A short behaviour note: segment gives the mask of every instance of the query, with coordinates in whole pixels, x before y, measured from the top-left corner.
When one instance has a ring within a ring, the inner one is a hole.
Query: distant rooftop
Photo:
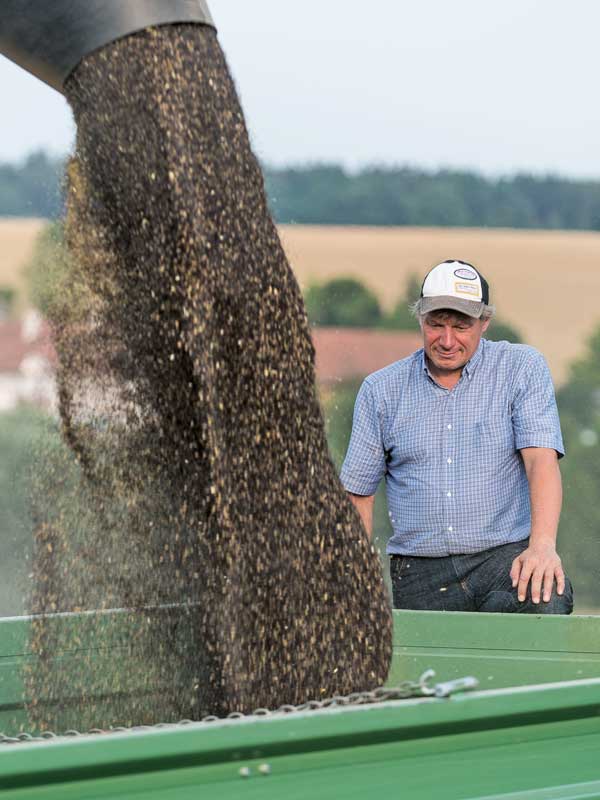
[[[30,311],[22,319],[0,321],[0,411],[7,411],[16,407],[22,402],[31,403],[51,411],[55,406],[56,398],[56,390],[53,373],[56,360],[56,354],[52,346],[48,323],[35,311]]]
[[[358,328],[313,327],[311,332],[316,351],[316,376],[319,384],[330,385],[344,380],[364,378],[369,374],[409,355],[423,346],[420,334],[407,331],[386,331]]]
[[[0,373],[13,372],[19,372],[25,359],[34,356],[38,356],[47,360],[49,364],[53,364],[56,357],[51,343],[48,323],[34,312],[30,312],[23,319],[0,321]]]

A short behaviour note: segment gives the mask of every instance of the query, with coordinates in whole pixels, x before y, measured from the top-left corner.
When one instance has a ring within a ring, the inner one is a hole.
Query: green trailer
[[[600,798],[600,617],[548,617],[422,612],[395,612],[394,652],[388,685],[419,696],[396,700],[397,693],[352,698],[315,710],[290,710],[230,719],[153,726],[98,732],[29,738],[22,670],[35,659],[28,646],[31,617],[0,620],[0,728],[5,732],[0,750],[0,798],[179,798],[362,798],[366,796],[421,798]],[[107,639],[81,637],[81,648],[52,654],[68,671],[84,659],[118,659],[121,670],[128,671],[127,630],[132,618],[129,614],[119,624],[119,612],[105,612]],[[72,637],[73,625],[85,630],[89,615],[64,614],[52,620]],[[480,684],[476,690],[458,691],[471,684],[460,679],[473,675]],[[418,683],[425,669],[434,669],[437,677]]]

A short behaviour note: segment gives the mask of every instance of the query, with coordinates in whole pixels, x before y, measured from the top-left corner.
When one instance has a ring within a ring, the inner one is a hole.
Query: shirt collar
[[[482,338],[477,349],[469,361],[465,365],[463,369],[468,378],[471,379],[476,369],[482,358],[485,345],[485,340]],[[430,377],[432,377],[428,368],[424,348],[423,348],[420,355],[421,367],[424,372]]]
[[[470,380],[482,358],[484,347],[485,340],[482,338],[477,349],[469,361],[465,365],[464,370],[467,375]]]

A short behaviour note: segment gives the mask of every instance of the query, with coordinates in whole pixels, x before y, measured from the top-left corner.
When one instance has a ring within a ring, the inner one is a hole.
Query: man
[[[388,545],[395,608],[567,614],[572,612],[572,589],[555,548],[562,497],[558,460],[564,451],[551,377],[542,355],[529,346],[489,341],[483,338],[495,309],[489,304],[489,285],[475,267],[465,262],[450,260],[437,265],[427,274],[415,310],[423,335],[423,349],[367,377],[356,399],[352,435],[340,478],[371,536],[374,496],[381,479],[385,477],[389,512],[393,533]]]

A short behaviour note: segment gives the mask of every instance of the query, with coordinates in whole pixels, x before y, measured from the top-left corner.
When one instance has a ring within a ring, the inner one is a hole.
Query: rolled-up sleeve
[[[531,356],[527,361],[526,367],[521,373],[522,377],[519,383],[513,404],[512,415],[516,450],[525,448],[532,447],[555,449],[560,459],[564,454],[564,447],[553,385],[549,369],[542,355],[532,349]]]
[[[354,494],[366,496],[374,495],[386,471],[386,466],[380,416],[377,410],[372,388],[368,383],[364,381],[357,396],[354,411],[352,433],[346,456],[342,468],[340,478],[345,489]]]

